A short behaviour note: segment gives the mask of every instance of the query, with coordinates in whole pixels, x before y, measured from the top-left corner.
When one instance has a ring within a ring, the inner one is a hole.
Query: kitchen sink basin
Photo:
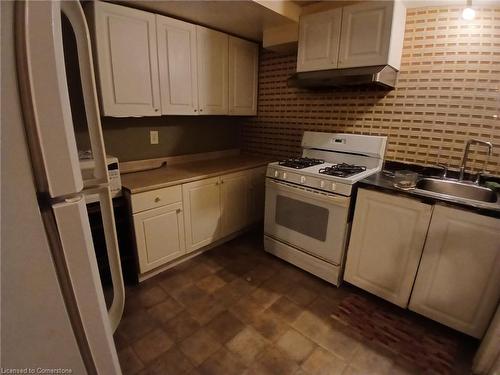
[[[495,192],[488,188],[475,185],[471,183],[437,179],[431,178],[423,178],[417,182],[416,188],[436,193],[443,194],[450,196],[468,199],[491,203],[497,202],[497,196]]]

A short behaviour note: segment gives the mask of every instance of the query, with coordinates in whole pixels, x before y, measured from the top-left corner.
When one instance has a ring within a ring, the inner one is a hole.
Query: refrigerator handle
[[[103,186],[85,190],[85,194],[97,194],[99,197],[107,253],[113,286],[113,300],[108,312],[111,328],[114,333],[121,319],[124,310],[125,294],[119,249],[117,238],[111,194],[108,186]]]
[[[91,147],[93,156],[95,162],[94,179],[84,181],[84,187],[90,187],[109,182],[107,171],[106,157],[101,126],[99,108],[97,97],[96,86],[89,30],[82,7],[78,1],[60,1],[61,10],[70,22],[76,39],[81,81],[87,122]]]

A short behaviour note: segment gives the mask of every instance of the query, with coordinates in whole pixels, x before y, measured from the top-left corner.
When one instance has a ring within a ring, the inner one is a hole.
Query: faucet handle
[[[479,172],[478,172],[474,181],[474,184],[479,185],[481,177],[485,172],[484,170]]]
[[[436,165],[436,166],[441,167],[443,169],[442,173],[440,177],[442,178],[440,179],[446,179],[447,177],[448,170],[448,166],[444,164],[440,163],[439,163],[437,164]]]

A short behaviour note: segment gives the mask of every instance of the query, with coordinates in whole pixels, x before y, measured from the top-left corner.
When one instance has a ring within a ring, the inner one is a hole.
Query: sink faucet
[[[460,169],[459,180],[459,181],[463,181],[466,168],[466,165],[469,153],[470,147],[471,144],[475,143],[484,145],[488,147],[488,151],[486,159],[483,166],[483,171],[479,172],[478,177],[475,182],[476,183],[478,184],[480,175],[485,171],[488,162],[491,155],[493,146],[491,142],[484,141],[477,139],[469,139],[466,144],[462,161]]]
[[[448,167],[447,165],[440,163],[439,163],[435,166],[442,168],[442,172],[440,178],[443,179],[447,179]]]

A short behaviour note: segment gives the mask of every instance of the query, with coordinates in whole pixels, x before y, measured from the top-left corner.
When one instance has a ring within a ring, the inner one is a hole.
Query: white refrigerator
[[[1,2],[2,30],[2,183],[1,323],[1,345],[0,368],[5,369],[61,369],[76,374],[121,374],[112,335],[122,316],[125,296],[110,193],[95,82],[89,30],[79,1],[28,1],[24,2]],[[99,196],[113,286],[113,301],[107,309],[100,280],[85,201],[86,194],[95,194]],[[67,76],[69,69],[78,74],[85,120],[96,166],[92,178],[84,180],[80,170],[70,98]],[[62,29],[63,22],[71,28],[78,56],[78,64],[70,66],[65,62]]]

